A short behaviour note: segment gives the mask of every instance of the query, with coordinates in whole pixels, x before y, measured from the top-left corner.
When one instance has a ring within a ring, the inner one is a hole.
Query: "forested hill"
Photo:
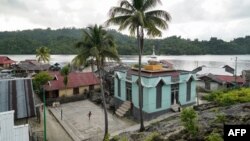
[[[50,48],[52,54],[74,54],[78,52],[74,47],[75,43],[83,38],[83,29],[67,28],[60,29],[56,30],[52,30],[48,28],[49,29],[40,29],[28,30],[12,32],[0,32],[0,54],[35,54],[35,49],[41,46],[46,46]],[[144,54],[152,54],[152,46],[155,46],[156,50],[156,54],[167,55],[173,55],[210,54],[250,54],[250,35],[243,38],[238,38],[228,42],[216,38],[212,38],[208,41],[202,41],[196,40],[192,41],[188,39],[183,39],[180,37],[173,36],[163,39],[151,39],[145,40]],[[109,33],[113,35],[117,45],[119,54],[122,55],[130,55],[137,54],[136,42],[136,38],[125,35],[119,33],[114,30],[110,30]]]

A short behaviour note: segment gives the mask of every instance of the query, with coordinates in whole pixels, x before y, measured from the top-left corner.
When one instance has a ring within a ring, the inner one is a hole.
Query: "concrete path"
[[[71,137],[69,135],[57,121],[54,117],[48,110],[46,107],[46,118],[47,124],[46,122],[47,128],[47,140],[50,141],[72,141]],[[44,129],[43,124],[43,113],[41,113],[41,119],[42,129]]]
[[[55,108],[50,108],[51,113],[55,116],[57,120],[64,128],[70,135],[73,139],[73,140],[78,141],[85,140],[90,138],[97,141],[102,139],[103,138],[104,130],[104,114],[103,109],[99,106],[87,100],[83,100],[83,101],[74,102],[65,104],[63,104],[59,107]],[[109,132],[112,133],[127,128],[135,124],[134,122],[124,120],[120,119],[113,115],[109,113],[108,112]],[[88,114],[90,110],[93,113],[89,121]],[[61,121],[61,119],[61,108],[63,112],[63,115],[62,113],[63,116]]]

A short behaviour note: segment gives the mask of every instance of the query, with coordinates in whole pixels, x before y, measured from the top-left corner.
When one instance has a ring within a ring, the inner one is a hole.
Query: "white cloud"
[[[164,37],[174,35],[181,36],[187,38],[193,39],[197,38],[202,39],[209,39],[212,35],[226,40],[230,40],[239,36],[250,35],[250,0],[162,0],[163,5],[156,8],[167,10],[171,15],[173,17],[168,30],[163,32]],[[50,28],[75,27],[82,28],[94,23],[100,24],[104,23],[108,18],[108,12],[111,7],[118,5],[119,1],[115,0],[0,0],[0,31],[11,30],[16,30],[52,27]]]

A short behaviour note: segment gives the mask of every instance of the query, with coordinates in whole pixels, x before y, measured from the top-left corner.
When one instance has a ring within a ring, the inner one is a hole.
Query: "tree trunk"
[[[144,41],[142,40],[141,39],[140,32],[140,28],[138,25],[137,30],[137,38],[138,42],[139,56],[139,61],[138,76],[138,87],[139,99],[139,103],[140,119],[140,130],[141,132],[145,130],[143,116],[143,110],[142,112],[143,104],[142,94],[141,83],[141,62],[142,50],[141,41]]]
[[[102,76],[103,78],[101,71],[100,62],[97,62],[98,72],[99,72],[100,84],[102,98],[104,111],[104,115],[105,119],[104,118],[105,122],[105,130],[104,139],[107,134],[108,136],[108,118],[106,105],[106,101],[104,93],[103,82]]]
[[[94,60],[92,58],[90,61],[91,67],[91,71],[94,72]]]

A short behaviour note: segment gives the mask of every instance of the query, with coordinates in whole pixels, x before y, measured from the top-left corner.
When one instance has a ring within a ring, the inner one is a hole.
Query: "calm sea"
[[[228,65],[234,68],[236,64],[235,60],[237,56],[237,74],[241,74],[242,69],[243,70],[250,69],[250,55],[179,55],[177,56],[158,56],[157,59],[160,60],[164,59],[168,60],[172,63],[173,63],[176,69],[191,70],[197,67],[198,66],[204,65],[208,67],[217,68],[218,68],[224,65]],[[51,55],[51,57],[50,64],[59,63],[63,65],[69,63],[76,56],[74,55]],[[133,64],[138,62],[138,56],[127,55],[125,56],[121,56],[122,63],[123,62],[129,64]],[[15,61],[19,61],[27,59],[35,59],[35,55],[6,55]],[[142,58],[142,62],[145,63],[150,59],[150,56],[143,56]]]

